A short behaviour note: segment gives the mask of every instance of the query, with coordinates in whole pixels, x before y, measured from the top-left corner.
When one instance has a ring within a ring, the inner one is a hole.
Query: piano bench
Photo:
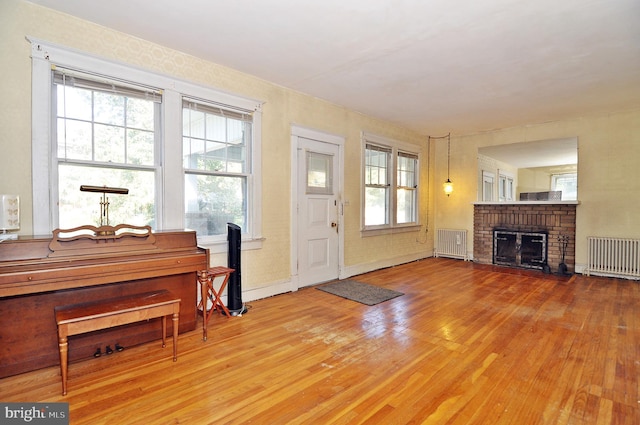
[[[171,315],[173,324],[173,361],[177,361],[177,343],[180,303],[181,299],[176,297],[166,290],[157,291],[127,296],[113,299],[63,306],[55,307],[55,315],[58,331],[62,385],[62,394],[67,395],[68,347],[68,337],[70,336],[161,317],[162,329],[162,348],[166,346],[166,317]]]

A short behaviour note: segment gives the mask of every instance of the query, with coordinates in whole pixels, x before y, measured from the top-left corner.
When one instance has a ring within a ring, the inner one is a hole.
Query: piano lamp
[[[80,185],[80,191],[89,192],[93,192],[102,193],[102,198],[100,201],[100,226],[109,226],[109,200],[106,195],[107,193],[114,194],[128,194],[129,189],[125,188],[119,188],[103,186],[98,186]]]
[[[1,194],[0,197],[0,241],[10,239],[17,239],[17,234],[12,234],[6,232],[10,230],[17,230],[20,228],[19,209],[19,195]]]

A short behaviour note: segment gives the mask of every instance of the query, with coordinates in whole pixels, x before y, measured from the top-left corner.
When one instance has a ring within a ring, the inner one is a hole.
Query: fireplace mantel
[[[521,205],[577,205],[581,202],[577,201],[518,201],[508,202],[486,201],[481,202],[480,201],[472,203],[475,205],[502,205],[506,206]]]

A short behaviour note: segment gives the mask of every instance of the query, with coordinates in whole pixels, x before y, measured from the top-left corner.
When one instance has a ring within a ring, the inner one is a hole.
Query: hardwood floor
[[[201,330],[179,335],[178,362],[171,362],[171,344],[161,350],[159,341],[126,349],[122,352],[69,365],[68,396],[61,396],[59,368],[53,367],[0,380],[0,400],[4,402],[69,402],[71,424],[415,424],[639,424],[640,320],[640,283],[628,280],[578,276],[568,278],[439,258],[433,258],[357,276],[352,279],[404,292],[404,296],[370,307],[310,288],[250,303],[252,308],[244,317],[227,318],[214,314],[209,325],[209,340],[203,343]]]

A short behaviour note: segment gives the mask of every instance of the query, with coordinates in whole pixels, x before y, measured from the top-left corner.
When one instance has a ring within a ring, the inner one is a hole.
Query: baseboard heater
[[[434,253],[434,257],[444,257],[468,260],[467,247],[467,230],[455,229],[437,229],[437,236]]]
[[[588,237],[588,254],[587,265],[583,273],[589,276],[590,274],[611,277],[618,277],[640,279],[640,239],[613,238],[611,237]]]

